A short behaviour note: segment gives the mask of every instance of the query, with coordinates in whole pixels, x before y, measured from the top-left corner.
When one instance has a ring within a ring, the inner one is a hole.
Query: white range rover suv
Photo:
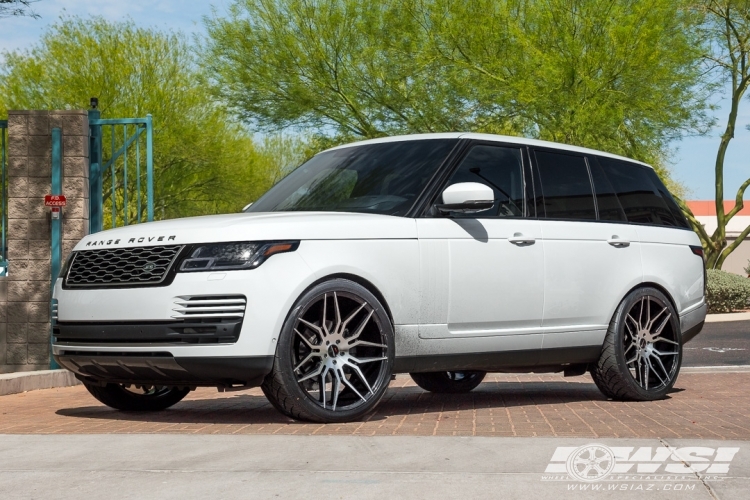
[[[119,410],[160,410],[175,404],[196,386],[214,386],[222,390],[260,386],[275,408],[293,418],[334,423],[361,418],[376,407],[394,373],[409,373],[419,386],[432,392],[457,393],[473,390],[488,372],[561,372],[571,376],[589,371],[604,395],[620,400],[651,400],[664,397],[674,384],[680,368],[683,344],[700,332],[706,315],[704,263],[700,243],[661,181],[650,166],[603,152],[533,140],[489,135],[452,133],[393,137],[350,144],[322,152],[292,172],[243,213],[169,220],[113,229],[84,237],[69,256],[55,287],[54,358],[76,374],[96,399]]]

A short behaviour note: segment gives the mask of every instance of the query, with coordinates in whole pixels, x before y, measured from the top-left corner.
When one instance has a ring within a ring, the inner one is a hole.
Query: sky
[[[202,20],[203,16],[211,15],[214,8],[220,16],[225,11],[232,0],[182,0],[41,0],[33,5],[34,10],[40,15],[41,19],[19,18],[8,18],[0,20],[0,52],[26,49],[35,44],[46,27],[64,14],[81,16],[98,15],[112,21],[123,20],[129,17],[138,25],[201,35],[205,33]],[[720,135],[724,128],[728,110],[728,101],[717,99],[716,103],[721,107],[716,111],[717,125],[707,136],[687,137],[673,143],[672,170],[673,176],[688,187],[690,200],[714,200],[714,163]],[[750,175],[750,132],[747,128],[750,123],[750,100],[746,97],[741,105],[734,139],[730,144],[725,161],[725,198],[734,199],[737,189]],[[750,199],[750,189],[744,198]]]

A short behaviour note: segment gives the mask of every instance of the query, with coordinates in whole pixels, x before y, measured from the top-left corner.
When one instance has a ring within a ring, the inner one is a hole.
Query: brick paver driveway
[[[559,375],[489,375],[474,392],[464,395],[434,395],[422,391],[405,375],[395,380],[374,414],[362,422],[326,425],[297,422],[283,416],[270,406],[259,389],[220,394],[214,389],[200,388],[170,410],[156,413],[123,413],[101,406],[82,386],[37,391],[0,397],[0,433],[126,433],[295,434],[420,435],[614,437],[750,439],[750,373],[682,373],[668,400],[647,403],[627,403],[606,401],[588,376],[565,378]]]

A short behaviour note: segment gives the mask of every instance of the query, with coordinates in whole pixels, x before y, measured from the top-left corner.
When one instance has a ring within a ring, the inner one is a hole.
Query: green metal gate
[[[7,236],[8,216],[7,211],[8,207],[7,200],[7,130],[8,123],[7,120],[0,120],[0,229],[1,233],[0,240],[0,276],[6,276],[8,267],[7,256]]]
[[[98,110],[94,109],[89,111],[90,143],[90,163],[89,178],[90,200],[90,233],[96,233],[105,228],[122,226],[153,220],[154,211],[153,162],[153,124],[151,115],[141,118],[102,119]]]

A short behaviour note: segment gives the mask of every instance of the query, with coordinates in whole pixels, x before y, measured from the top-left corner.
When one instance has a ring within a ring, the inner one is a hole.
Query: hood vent
[[[230,320],[243,319],[246,306],[246,298],[242,295],[203,295],[201,296],[181,296],[175,298],[172,318],[186,320],[209,319],[216,321],[225,319]]]

